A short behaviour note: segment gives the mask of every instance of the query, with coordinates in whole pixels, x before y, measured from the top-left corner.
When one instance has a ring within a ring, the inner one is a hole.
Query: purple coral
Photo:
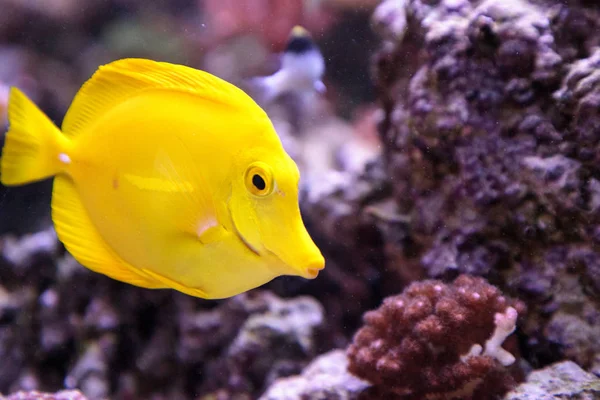
[[[55,393],[45,393],[37,391],[20,391],[12,394],[4,399],[8,400],[87,400],[87,398],[80,392],[76,390],[65,390]]]
[[[358,331],[348,350],[350,372],[374,384],[374,391],[389,398],[424,398],[428,395],[438,395],[461,394],[461,398],[471,398],[484,387],[487,393],[494,392],[500,393],[509,389],[516,382],[508,368],[516,359],[499,345],[515,330],[517,314],[524,311],[524,304],[507,299],[499,290],[482,279],[462,274],[451,284],[430,280],[413,283],[402,294],[386,298],[381,307],[366,314],[364,318],[365,326]]]

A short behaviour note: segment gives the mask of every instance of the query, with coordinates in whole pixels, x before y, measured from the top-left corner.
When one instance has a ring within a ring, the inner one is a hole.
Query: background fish
[[[5,185],[20,185],[55,175],[52,203],[52,215],[58,236],[72,255],[85,266],[115,279],[148,288],[173,288],[191,295],[206,298],[223,298],[248,290],[284,274],[314,278],[324,266],[324,259],[303,225],[298,205],[297,192],[299,173],[296,165],[284,150],[267,116],[259,106],[238,88],[207,73],[183,66],[140,59],[124,59],[102,67],[79,91],[65,117],[61,132],[29,99],[16,88],[11,89],[9,104],[10,127],[2,154],[0,180]]]
[[[314,42],[308,31],[300,26],[296,26],[292,30],[285,50],[281,58],[281,67],[275,74],[268,76],[255,78],[251,80],[251,84],[259,88],[262,92],[261,100],[265,102],[272,101],[280,95],[289,92],[304,93],[317,92],[322,93],[327,89],[322,81],[323,75],[325,71],[325,63],[322,54]]]

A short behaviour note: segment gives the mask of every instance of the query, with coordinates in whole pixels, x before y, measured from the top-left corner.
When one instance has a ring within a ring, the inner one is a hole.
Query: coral
[[[87,398],[80,392],[76,390],[65,390],[55,393],[45,393],[37,391],[21,391],[17,392],[5,397],[0,395],[0,400],[87,400]]]
[[[402,40],[407,29],[406,0],[387,0],[380,3],[373,13],[372,18],[374,29],[378,30],[382,36],[394,41]]]
[[[57,251],[59,244],[54,229],[47,229],[47,230],[17,238],[8,236],[4,238],[1,244],[1,252],[2,256],[7,262],[12,264],[19,268],[23,268],[34,263],[36,256],[39,258],[41,256],[51,257]]]
[[[512,354],[501,347],[506,338],[512,334],[516,328],[516,324],[518,313],[516,309],[512,307],[507,307],[503,313],[496,313],[494,319],[495,329],[491,338],[486,341],[484,349],[480,344],[474,344],[469,351],[466,356],[461,357],[463,361],[467,360],[471,357],[480,356],[487,356],[496,359],[502,366],[509,366],[515,362],[515,358]]]
[[[573,362],[565,361],[564,362],[553,364],[543,369],[532,372],[528,377],[526,381],[510,392],[504,398],[504,400],[554,399],[595,399],[600,397],[600,379],[592,374],[586,372]]]
[[[364,314],[365,326],[356,333],[353,343],[348,349],[349,371],[373,384],[378,392],[401,398],[424,398],[428,396],[449,396],[461,393],[461,398],[478,398],[476,393],[501,393],[509,389],[514,382],[513,377],[507,367],[515,362],[515,357],[500,347],[503,341],[516,328],[517,308],[523,313],[523,304],[506,299],[497,288],[488,284],[484,279],[461,274],[452,284],[447,285],[440,281],[430,280],[411,284],[402,294],[386,298],[379,309]],[[485,341],[485,352],[481,346]]]
[[[8,122],[8,105],[9,91],[9,87],[0,81],[0,127],[5,126]]]
[[[130,286],[87,270],[58,248],[55,234],[50,230],[16,240],[9,237],[0,242],[2,253],[0,275],[2,282],[0,289],[0,391],[6,393],[22,389],[33,390],[67,388],[78,388],[90,399],[119,398],[147,398],[156,395],[182,399],[217,393],[256,398],[270,382],[282,376],[296,374],[316,355],[323,343],[321,336],[325,323],[322,306],[310,296],[282,299],[267,291],[256,290],[221,302],[208,302],[166,290],[152,291]]]
[[[267,385],[283,376],[296,374],[321,351],[346,345],[361,313],[372,301],[362,302],[368,292],[357,271],[374,270],[367,260],[354,264],[351,258],[340,259],[331,278],[312,281],[288,278],[277,279],[265,289],[223,301],[208,302],[179,295],[167,290],[146,290],[119,283],[81,267],[62,247],[51,228],[50,209],[51,180],[20,187],[0,187],[0,391],[7,393],[25,390],[53,391],[65,387],[78,387],[89,398],[167,398],[180,399],[204,397],[257,398]],[[328,126],[318,125],[309,135],[317,138],[336,132],[334,165],[360,175],[366,159],[378,153],[377,143],[359,143],[351,137],[359,129],[374,130],[374,118],[366,118],[363,126],[357,127],[342,118],[332,116],[336,110],[350,118],[358,103],[373,99],[367,72],[375,38],[367,22],[366,0],[316,2],[310,14],[300,10],[307,2],[301,0],[269,1],[179,1],[148,4],[142,0],[92,0],[80,7],[73,0],[52,0],[39,4],[0,0],[0,125],[5,122],[6,86],[19,86],[58,126],[79,87],[99,65],[121,57],[141,57],[182,63],[211,71],[233,82],[275,66],[276,52],[281,50],[293,25],[304,22],[326,53],[339,55],[329,58],[328,99],[322,98],[310,105],[317,110],[317,123],[325,116]],[[381,181],[382,171],[376,168],[363,179],[362,188]],[[318,296],[327,311],[327,320],[322,306],[302,295]],[[359,198],[367,191],[348,191],[343,195]],[[340,53],[340,42],[351,46]],[[355,215],[345,215],[349,222]],[[4,138],[0,131],[0,147]]]
[[[600,361],[597,357],[596,350],[596,342],[598,337],[600,337],[600,328],[597,323],[600,316],[597,310],[589,309],[585,319],[579,316],[562,312],[555,312],[545,328],[545,334],[549,342],[562,346],[564,356],[579,363],[587,367],[594,372],[600,371]]]
[[[227,353],[229,367],[238,384],[252,385],[252,381],[269,383],[281,375],[288,375],[294,372],[298,372],[304,365],[306,360],[314,357],[317,351],[315,340],[317,332],[323,326],[325,317],[322,306],[311,297],[301,297],[289,300],[282,300],[274,296],[266,294],[266,302],[268,307],[264,312],[251,315],[246,321],[229,347]]]
[[[188,371],[200,371],[213,378],[191,383],[195,393],[225,394],[240,396],[259,393],[273,380],[279,377],[296,373],[316,354],[319,342],[319,332],[323,329],[324,319],[322,306],[312,298],[302,297],[283,300],[267,291],[257,291],[237,296],[210,310],[195,310],[187,300],[182,302],[179,320],[179,338],[174,340],[168,333],[160,334],[154,346],[149,345],[138,362],[147,369],[147,374],[157,374],[156,365],[166,365],[159,378],[167,380],[172,376],[174,366],[167,361],[173,356],[168,352],[170,342],[176,341],[177,363]]]
[[[590,371],[599,371],[600,342],[593,340],[600,326],[599,314],[600,224],[599,114],[600,14],[595,3],[587,1],[562,2],[557,0],[417,0],[395,1],[383,1],[372,21],[384,39],[372,65],[382,117],[377,124],[383,152],[382,159],[312,199],[305,207],[307,222],[324,248],[332,273],[338,263],[358,277],[356,285],[338,283],[326,272],[322,278],[331,280],[334,287],[351,288],[362,304],[376,304],[413,281],[430,278],[447,282],[464,273],[483,277],[508,295],[517,296],[527,304],[528,312],[520,322],[523,354],[535,369],[568,357]],[[361,312],[348,309],[344,318],[353,327]]]
[[[281,378],[274,382],[260,398],[260,400],[284,400],[307,399],[349,400],[358,399],[361,392],[370,385],[347,372],[348,360],[344,350],[337,349],[329,352],[316,358],[303,370],[301,375]]]
[[[357,205],[384,199],[390,192],[391,186],[385,182],[386,177],[380,162],[368,163],[365,171],[361,173],[347,173],[342,176],[334,174],[321,173],[319,185],[307,187],[301,204],[304,218],[313,237],[322,250],[327,261],[327,272],[311,284],[310,292],[320,299],[325,308],[331,326],[338,329],[336,333],[337,346],[341,347],[347,344],[347,337],[353,333],[358,326],[365,308],[374,307],[380,299],[371,297],[373,292],[379,293],[387,290],[397,292],[401,289],[403,283],[414,279],[414,275],[409,274],[410,278],[401,275],[402,271],[392,267],[388,269],[382,268],[381,263],[386,251],[380,230],[386,229],[386,233],[397,242],[402,243],[407,221],[388,209],[387,204],[372,204],[368,213],[356,213]],[[382,289],[387,285],[392,289]]]
[[[87,345],[85,350],[80,358],[65,378],[65,386],[72,389],[78,388],[89,397],[92,399],[102,399],[107,397],[109,393],[108,372],[108,359],[115,349],[115,338],[112,336],[106,336],[97,342],[93,342]]]

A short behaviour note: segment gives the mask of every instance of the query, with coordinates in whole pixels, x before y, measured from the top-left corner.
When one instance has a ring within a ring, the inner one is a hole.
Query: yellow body
[[[172,288],[202,298],[225,298],[264,284],[279,275],[296,275],[313,279],[324,266],[324,259],[306,231],[299,212],[297,192],[299,176],[297,166],[284,150],[266,114],[241,90],[207,73],[181,66],[138,59],[125,59],[103,66],[79,92],[65,117],[62,134],[19,90],[12,89],[9,104],[10,127],[2,154],[0,179],[4,185],[18,185],[56,175],[52,202],[53,218],[59,238],[75,258],[89,268],[122,281],[149,288]]]

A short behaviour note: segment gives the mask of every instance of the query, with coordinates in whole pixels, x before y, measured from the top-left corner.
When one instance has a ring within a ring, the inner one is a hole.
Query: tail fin
[[[0,160],[0,182],[7,186],[20,185],[48,178],[61,172],[70,160],[66,152],[69,141],[41,110],[18,89],[13,87],[10,91],[8,110],[10,127],[8,131]]]

